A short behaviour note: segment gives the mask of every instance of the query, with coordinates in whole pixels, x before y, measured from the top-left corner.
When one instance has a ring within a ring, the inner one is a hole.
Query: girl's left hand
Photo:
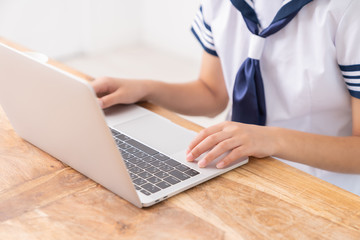
[[[216,165],[217,168],[224,168],[236,160],[243,157],[253,156],[259,158],[270,156],[275,154],[277,145],[276,141],[274,128],[270,127],[245,124],[227,121],[202,130],[195,139],[191,142],[187,152],[187,161],[193,161],[206,151],[210,151],[198,162],[198,167],[205,167],[216,158],[229,151],[229,153],[220,161]]]

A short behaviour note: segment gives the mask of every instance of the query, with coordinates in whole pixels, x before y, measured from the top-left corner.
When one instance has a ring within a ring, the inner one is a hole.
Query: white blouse
[[[264,48],[260,60],[260,66],[264,84],[267,112],[267,120],[266,125],[286,128],[318,134],[333,136],[348,136],[352,134],[351,96],[360,98],[360,19],[357,15],[360,11],[360,0],[314,0],[303,7],[293,20],[277,33],[266,38]],[[204,0],[192,25],[192,31],[203,47],[205,51],[220,58],[229,97],[231,102],[235,77],[240,66],[248,56],[251,33],[247,28],[240,12],[232,4],[229,0]],[[338,186],[360,195],[360,175],[335,173],[288,161],[282,160],[288,164]],[[237,0],[247,2],[257,13],[262,28],[267,27],[281,6],[291,1],[277,0],[273,1],[257,0]]]

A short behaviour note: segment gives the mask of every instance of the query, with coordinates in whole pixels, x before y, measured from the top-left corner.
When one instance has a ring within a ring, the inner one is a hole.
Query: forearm
[[[301,163],[318,168],[336,172],[351,173],[360,173],[360,136],[336,137],[313,134],[280,128],[272,128],[273,135],[277,147],[273,156]]]
[[[144,99],[155,104],[181,114],[192,115],[200,115],[213,116],[221,112],[227,106],[227,96],[220,96],[207,87],[207,85],[200,80],[184,83],[168,83],[157,81],[145,81],[144,84],[145,84],[147,93]]]

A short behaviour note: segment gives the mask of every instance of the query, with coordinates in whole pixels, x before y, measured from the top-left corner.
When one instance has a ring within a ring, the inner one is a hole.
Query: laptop
[[[46,58],[36,58],[32,55],[21,52],[0,43],[0,103],[15,131],[24,139],[90,178],[139,208],[150,206],[165,199],[242,165],[248,162],[248,158],[240,159],[225,169],[218,169],[214,166],[221,157],[205,168],[199,168],[196,162],[186,162],[186,150],[191,140],[196,136],[195,132],[179,126],[171,121],[135,104],[129,105],[119,105],[103,111],[100,107],[93,89],[87,81],[46,63]]]

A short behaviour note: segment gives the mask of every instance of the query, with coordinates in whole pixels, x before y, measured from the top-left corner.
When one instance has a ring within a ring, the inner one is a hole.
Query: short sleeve
[[[212,54],[210,55],[218,56],[216,51],[212,30],[210,25],[211,19],[209,11],[210,6],[206,6],[206,1],[203,1],[203,2],[198,11],[192,24],[191,31],[207,53]]]
[[[360,0],[352,0],[346,9],[339,23],[338,30],[337,30],[335,42],[337,54],[337,58],[339,66],[351,96],[358,98],[360,98],[360,26],[360,19],[359,15],[360,9]]]

